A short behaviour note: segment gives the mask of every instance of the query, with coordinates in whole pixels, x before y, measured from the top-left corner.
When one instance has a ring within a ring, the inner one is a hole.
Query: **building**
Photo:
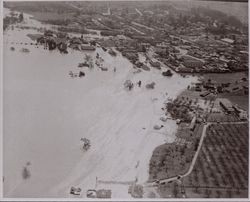
[[[94,46],[86,45],[81,45],[81,50],[83,50],[94,51],[95,49],[95,47]]]
[[[231,113],[235,111],[233,107],[231,102],[227,99],[221,99],[219,103],[223,110],[226,111],[226,112],[231,114]]]
[[[132,36],[131,37],[131,38],[137,40],[139,42],[144,43],[148,43],[152,44],[154,40],[154,37],[142,35],[134,35]]]
[[[246,111],[241,110],[239,114],[238,115],[241,121],[242,120],[248,120],[248,115]]]
[[[141,43],[141,46],[146,47],[144,48],[149,49],[151,45],[150,43]]]
[[[184,66],[188,67],[186,68],[190,68],[194,69],[197,68],[201,68],[203,66],[204,62],[203,60],[196,58],[192,56],[187,55],[183,55],[185,56],[182,56]]]
[[[165,53],[168,49],[168,45],[165,43],[159,43],[157,44],[156,44],[155,48],[155,52],[158,53],[163,53],[161,52]]]
[[[248,116],[247,112],[237,107],[239,106],[235,105],[234,104],[233,109],[234,109],[236,114],[240,119],[241,120],[248,120]]]
[[[160,62],[157,61],[153,59],[149,61],[150,65],[153,67],[158,68],[156,69],[161,69],[160,66]]]

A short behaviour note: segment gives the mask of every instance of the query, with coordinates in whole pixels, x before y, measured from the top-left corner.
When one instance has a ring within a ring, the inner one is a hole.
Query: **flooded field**
[[[184,78],[176,74],[168,78],[162,76],[160,71],[156,69],[146,72],[135,73],[131,63],[119,53],[115,58],[99,48],[91,52],[82,52],[69,49],[69,53],[65,55],[58,52],[45,50],[42,46],[29,45],[33,42],[26,34],[38,32],[36,30],[19,29],[15,27],[4,32],[4,59],[3,63],[4,81],[4,151],[3,155],[4,175],[4,197],[71,197],[69,191],[71,186],[77,186],[82,188],[83,198],[88,189],[99,188],[111,189],[113,198],[129,198],[128,186],[118,182],[136,181],[143,185],[148,179],[148,165],[153,151],[158,145],[175,140],[176,121],[168,120],[162,129],[156,132],[152,129],[155,124],[162,124],[159,119],[163,113],[161,109],[168,98],[174,98],[192,82],[196,81],[196,77],[188,77]],[[85,54],[89,54],[94,60],[97,53],[104,59],[104,65],[109,71],[102,71],[95,66],[91,69],[81,69],[77,67],[80,62],[84,62]],[[126,91],[123,84],[128,79],[135,83],[141,80],[142,84],[141,88],[136,85],[132,91]],[[82,151],[80,139],[85,137],[91,141],[91,148],[87,151]],[[25,15],[25,26],[48,26],[43,25]],[[85,77],[70,78],[69,71],[79,73],[79,69],[85,72]],[[27,164],[30,174],[29,179],[24,179],[22,175],[23,169]],[[149,90],[145,88],[146,84],[155,81],[155,89]],[[22,48],[28,48],[30,52],[21,52]],[[115,183],[100,183],[103,181],[111,181]],[[116,73],[112,70],[116,67]]]

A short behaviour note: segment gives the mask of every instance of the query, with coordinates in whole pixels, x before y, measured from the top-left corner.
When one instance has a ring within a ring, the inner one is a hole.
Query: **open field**
[[[3,33],[4,97],[3,178],[3,196],[11,198],[56,198],[151,198],[248,198],[249,141],[248,110],[249,93],[248,58],[248,27],[236,18],[208,8],[175,4],[171,1],[153,2],[62,2],[10,2],[4,1]]]
[[[199,195],[199,197],[220,198],[243,197],[247,197],[248,189],[248,124],[215,124],[208,127],[207,135],[196,163],[193,171],[190,176],[184,179],[184,183],[187,197],[193,196],[193,193]]]
[[[177,127],[175,121],[171,120],[162,123],[159,118],[165,114],[162,110],[165,100],[169,98],[173,99],[192,82],[195,82],[196,78],[190,77],[184,79],[175,73],[171,78],[164,78],[157,69],[136,73],[131,63],[118,52],[115,58],[98,46],[95,51],[80,51],[69,49],[68,54],[63,55],[57,50],[49,51],[40,46],[32,46],[33,41],[26,34],[39,34],[36,29],[12,29],[7,29],[4,35],[4,95],[4,114],[5,118],[4,129],[4,197],[75,197],[69,193],[71,186],[80,187],[82,191],[80,197],[86,197],[87,189],[112,189],[112,198],[132,198],[128,191],[130,183],[136,180],[138,184],[142,184],[149,179],[148,168],[152,152],[157,146],[174,140]],[[48,25],[39,23],[25,14],[23,25],[28,26],[49,27]],[[79,67],[79,63],[85,62],[86,53],[92,58],[94,66],[92,69]],[[82,138],[87,138],[91,143],[91,148],[85,152],[82,148]],[[126,80],[130,80],[135,84],[131,92],[123,87]],[[97,55],[103,59],[103,66],[107,68],[106,72],[97,67]],[[157,82],[154,89],[148,89],[144,86],[153,81]],[[69,73],[79,74],[79,71],[84,71],[85,77],[72,77]],[[22,177],[22,170],[28,166],[29,177]],[[154,131],[154,124],[160,124],[165,126],[160,130]],[[22,52],[23,47],[28,48],[28,52]],[[135,85],[139,81],[143,82],[141,86]]]
[[[210,122],[236,122],[240,121],[239,117],[238,117],[235,115],[229,114],[227,115],[223,113],[210,113],[207,118],[207,121]]]
[[[159,186],[159,192],[162,197],[177,197],[200,198],[242,198],[248,196],[248,124],[214,124],[209,126],[205,139],[194,168],[191,174],[180,181],[178,181]]]

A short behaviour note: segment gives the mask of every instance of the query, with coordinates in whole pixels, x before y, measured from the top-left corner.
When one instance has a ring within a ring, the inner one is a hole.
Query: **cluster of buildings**
[[[95,49],[95,43],[94,43],[90,41],[85,41],[87,40],[83,39],[83,36],[79,37],[69,37],[67,33],[63,32],[57,32],[49,30],[46,30],[43,35],[36,35],[36,37],[35,37],[38,44],[44,44],[45,49],[51,50],[55,50],[56,48],[62,53],[68,53],[67,49],[68,47],[73,49],[76,50],[83,50],[94,51]]]
[[[71,32],[77,32],[83,34],[92,34],[102,36],[95,41],[99,43],[104,47],[115,47],[134,64],[138,61],[138,52],[154,51],[154,57],[177,72],[184,73],[218,73],[248,71],[248,34],[244,26],[227,23],[213,17],[213,11],[205,8],[194,9],[182,8],[170,3],[164,3],[154,6],[149,3],[140,4],[134,3],[130,5],[123,6],[112,4],[97,4],[92,3],[91,8],[78,10],[72,19],[65,20],[70,22],[66,25],[58,25],[58,31],[66,33]],[[66,53],[66,45],[74,49],[83,50],[95,50],[93,44],[89,44],[82,38],[74,38],[69,40],[67,37],[54,36],[48,32],[46,38],[51,37],[47,40],[49,49],[53,49],[57,47],[62,51]]]
[[[220,102],[219,103],[221,107],[225,112],[225,113],[229,114],[233,114],[237,116],[240,120],[245,121],[243,120],[248,120],[248,116],[247,112],[241,109],[236,105],[233,105],[229,100],[225,99],[220,99]]]
[[[113,8],[104,15],[99,15],[92,21],[98,25],[102,35],[111,37],[124,36],[127,38],[125,43],[115,44],[118,48],[124,52],[123,55],[127,57],[132,61],[136,61],[136,52],[145,52],[152,46],[155,52],[160,60],[177,72],[184,73],[219,73],[243,71],[248,71],[248,36],[246,32],[235,26],[228,24],[226,25],[219,21],[220,19],[215,20],[211,16],[202,14],[195,10],[192,12],[187,9],[179,9],[170,5],[165,5],[161,7],[145,7]]]

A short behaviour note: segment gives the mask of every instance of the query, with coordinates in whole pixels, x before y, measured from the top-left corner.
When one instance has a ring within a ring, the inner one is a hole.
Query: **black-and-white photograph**
[[[249,122],[249,88],[248,1],[165,0],[159,1],[107,1],[2,1],[3,30],[2,43],[3,59],[2,63],[3,81],[2,91],[3,95],[2,182],[2,192],[3,198],[23,199],[28,198],[84,200],[123,199],[130,200],[141,199],[154,200],[189,199],[220,198],[249,199]]]

